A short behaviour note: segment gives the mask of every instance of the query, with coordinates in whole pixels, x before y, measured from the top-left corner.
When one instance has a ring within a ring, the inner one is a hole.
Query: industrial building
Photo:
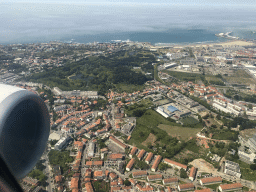
[[[178,64],[176,63],[165,63],[164,66],[165,70],[166,69],[172,68],[178,66]]]
[[[175,117],[173,118],[177,119],[187,116],[191,114],[191,113],[192,112],[187,109],[183,107],[182,106],[175,103],[170,103],[172,104],[161,105],[163,106],[158,106],[156,109],[157,112],[166,118],[171,117]]]

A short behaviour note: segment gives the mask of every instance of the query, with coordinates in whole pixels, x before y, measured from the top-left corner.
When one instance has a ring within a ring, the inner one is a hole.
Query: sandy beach
[[[205,47],[217,45],[222,45],[223,47],[240,46],[249,46],[256,45],[256,43],[248,42],[244,40],[234,40],[225,42],[217,43],[213,43],[199,44],[195,44],[179,45],[174,45],[173,48],[180,49],[178,48],[191,47]],[[161,49],[166,47],[170,47],[168,46],[151,46],[151,49]]]

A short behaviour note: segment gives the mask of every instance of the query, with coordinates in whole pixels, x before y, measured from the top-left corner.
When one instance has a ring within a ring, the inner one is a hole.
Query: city
[[[24,88],[40,96],[44,101],[50,113],[51,129],[47,146],[43,155],[33,170],[20,183],[24,191],[70,191],[74,192],[109,191],[113,192],[124,191],[163,191],[167,192],[178,191],[212,192],[223,191],[245,191],[256,190],[256,92],[256,45],[254,41],[234,40],[216,44],[176,45],[152,45],[146,42],[121,41],[109,43],[96,43],[85,44],[56,42],[29,44],[0,45],[1,62],[0,82]],[[55,75],[48,79],[52,70]],[[128,75],[122,68],[129,70]],[[134,81],[129,80],[134,77]]]

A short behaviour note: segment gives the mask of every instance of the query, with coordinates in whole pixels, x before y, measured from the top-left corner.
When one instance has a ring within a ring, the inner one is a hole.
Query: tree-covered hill
[[[126,51],[122,51],[109,56],[94,56],[88,57],[76,62],[69,62],[65,64],[65,66],[60,67],[56,67],[50,70],[47,70],[43,72],[33,74],[25,79],[26,81],[39,82],[43,83],[52,87],[56,86],[63,90],[72,90],[76,89],[83,90],[95,90],[99,91],[99,94],[104,94],[107,90],[115,88],[115,85],[120,84],[127,84],[140,85],[144,84],[148,80],[153,79],[153,69],[152,63],[155,62],[155,57],[148,52],[140,52],[132,55],[127,53]],[[134,71],[132,67],[141,67],[141,71]],[[145,75],[145,73],[151,73],[152,75]]]

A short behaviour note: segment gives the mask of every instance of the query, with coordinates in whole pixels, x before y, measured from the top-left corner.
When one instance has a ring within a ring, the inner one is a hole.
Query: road
[[[46,189],[48,192],[52,192],[53,185],[53,181],[51,177],[52,174],[50,170],[49,158],[48,157],[48,152],[45,152],[42,157],[42,159],[43,159],[45,160],[44,164],[46,167],[44,171],[44,173],[47,177],[47,181],[48,185],[46,188]]]

